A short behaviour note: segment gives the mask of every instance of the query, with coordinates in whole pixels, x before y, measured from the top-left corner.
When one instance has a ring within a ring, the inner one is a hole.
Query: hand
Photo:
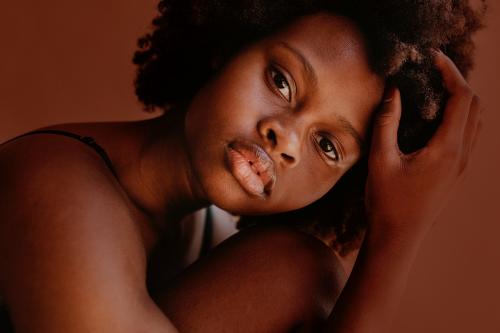
[[[469,158],[481,126],[481,108],[478,96],[473,92],[453,62],[440,51],[435,51],[435,65],[442,75],[445,87],[450,96],[445,107],[442,124],[425,147],[413,153],[406,155],[399,150],[397,142],[397,133],[401,111],[401,102],[399,90],[395,88],[388,89],[380,113],[375,120],[372,144],[369,157],[369,169],[366,190],[366,207],[370,222],[369,229],[381,235],[391,235],[388,237],[407,237],[411,235],[421,237],[428,231],[457,183],[461,180],[468,164]]]

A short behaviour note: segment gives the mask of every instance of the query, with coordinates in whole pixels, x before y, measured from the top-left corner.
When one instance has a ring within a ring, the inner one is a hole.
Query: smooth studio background
[[[146,31],[155,12],[156,0],[102,0],[72,1],[54,0],[2,1],[0,10],[0,142],[20,133],[49,124],[69,122],[140,119],[151,116],[142,112],[134,96],[132,83],[135,70],[131,63],[136,39]],[[392,332],[420,333],[467,332],[500,333],[500,148],[500,115],[498,105],[500,70],[500,3],[496,0],[490,0],[491,4],[487,22],[488,27],[478,35],[477,66],[470,79],[471,84],[481,97],[486,108],[483,129],[468,177],[450,202],[424,243],[413,268]]]

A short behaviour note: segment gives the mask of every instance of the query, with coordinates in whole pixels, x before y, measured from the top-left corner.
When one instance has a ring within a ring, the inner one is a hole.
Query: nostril
[[[291,156],[284,153],[281,153],[281,155],[285,161],[289,163],[293,163],[295,160],[295,158]]]
[[[277,143],[276,134],[274,131],[275,130],[269,129],[267,132],[267,136],[266,134],[267,139],[271,141],[274,147]]]

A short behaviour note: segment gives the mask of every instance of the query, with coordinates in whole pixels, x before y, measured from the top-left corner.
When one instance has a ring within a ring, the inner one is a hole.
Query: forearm
[[[337,333],[386,332],[393,317],[401,296],[404,291],[411,266],[417,253],[421,237],[414,236],[410,239],[399,237],[391,237],[367,231],[364,241],[352,272],[326,324],[324,332],[333,332]]]

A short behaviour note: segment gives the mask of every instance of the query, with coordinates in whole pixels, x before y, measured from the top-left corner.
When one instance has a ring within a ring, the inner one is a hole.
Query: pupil
[[[331,142],[328,139],[322,138],[319,143],[321,148],[326,152],[329,152],[333,150],[333,146]]]
[[[285,88],[285,81],[283,77],[283,76],[278,73],[275,76],[274,81],[275,79],[275,84],[276,84],[278,88],[283,89],[281,88]]]

